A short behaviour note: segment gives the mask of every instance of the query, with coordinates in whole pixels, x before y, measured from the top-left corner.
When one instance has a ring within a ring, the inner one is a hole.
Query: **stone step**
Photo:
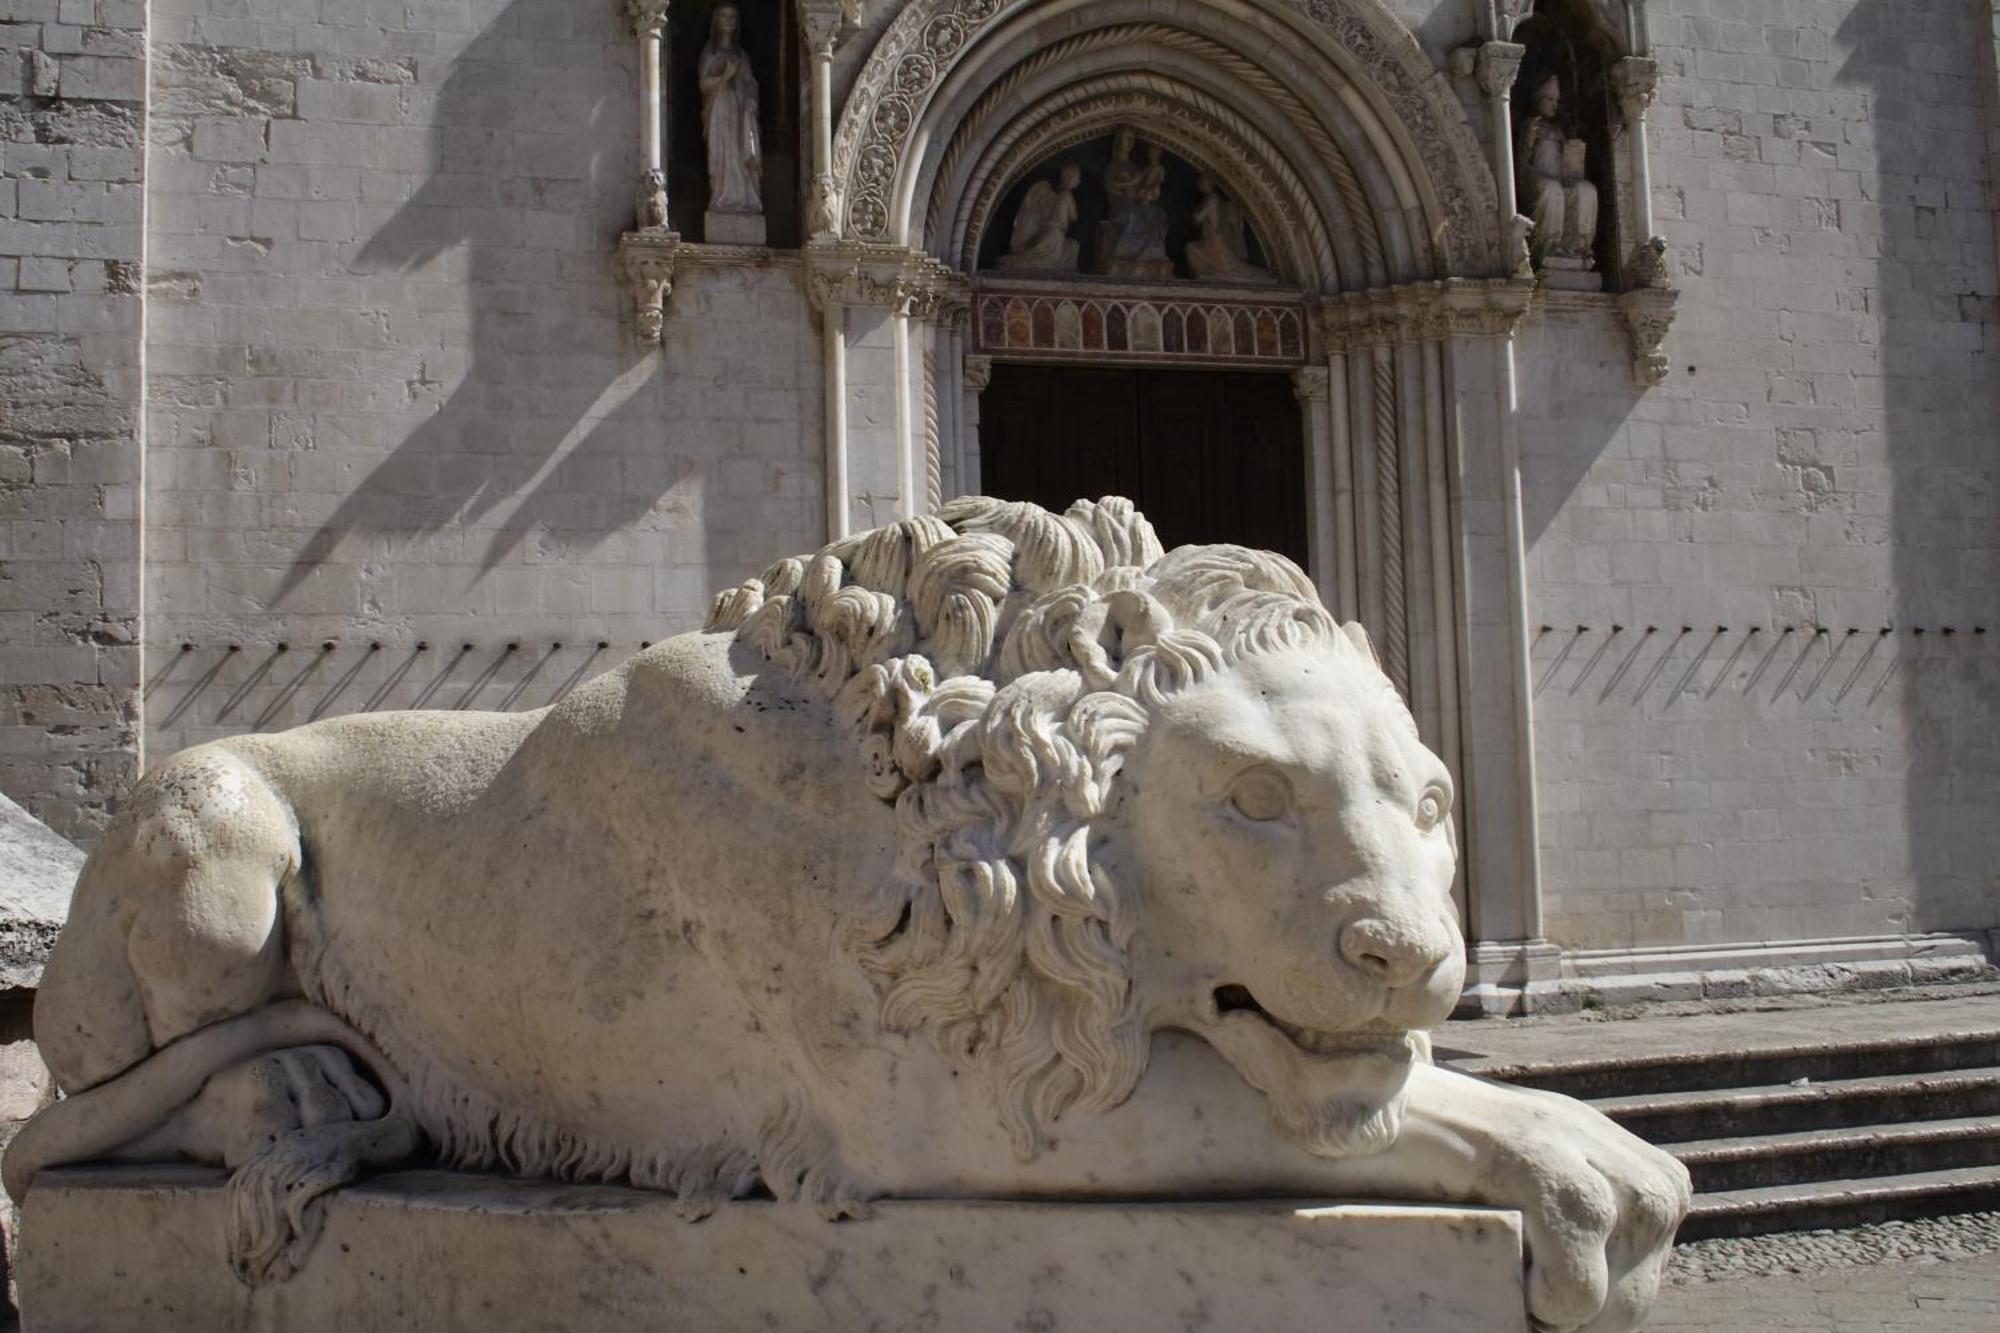
[[[1740,1237],[1785,1231],[1836,1228],[1898,1219],[2000,1208],[2000,1166],[1988,1165],[1895,1175],[1806,1182],[1699,1194],[1677,1237],[1677,1243],[1721,1237]]]
[[[1668,1145],[1670,1151],[1689,1168],[1696,1190],[1704,1194],[1832,1179],[1877,1177],[2000,1164],[2000,1117],[1969,1117],[1690,1141]]]
[[[1475,1068],[1482,1076],[1521,1086],[1550,1090],[1585,1099],[1786,1084],[1803,1077],[1817,1082],[1871,1075],[1922,1074],[2000,1065],[2000,1030],[1984,1029],[1947,1034],[1921,1033],[1850,1042],[1830,1041],[1719,1051],[1687,1051],[1661,1055],[1490,1064]]]
[[[1695,1090],[1594,1098],[1591,1105],[1644,1139],[1662,1145],[1696,1140],[1901,1123],[1944,1118],[1957,1119],[2000,1115],[2000,1065],[1922,1074],[1885,1074],[1785,1085]]]

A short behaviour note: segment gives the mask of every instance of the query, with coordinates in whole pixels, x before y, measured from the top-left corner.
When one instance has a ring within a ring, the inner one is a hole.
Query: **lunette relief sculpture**
[[[1107,200],[1107,217],[1100,227],[1098,267],[1105,275],[1154,279],[1174,277],[1174,266],[1165,249],[1169,218],[1161,200],[1166,174],[1161,145],[1153,143],[1146,144],[1147,160],[1143,166],[1133,159],[1139,141],[1132,128],[1122,127],[1114,134],[1112,159],[1103,170],[1101,181]]]
[[[1556,120],[1561,94],[1559,81],[1553,74],[1536,89],[1533,113],[1524,120],[1517,138],[1516,171],[1521,207],[1534,223],[1530,246],[1539,253],[1544,269],[1586,271],[1594,269],[1598,202],[1596,186],[1586,176],[1587,145],[1584,140],[1568,137]]]
[[[1056,181],[1038,180],[1029,186],[1017,209],[1011,229],[1009,250],[997,260],[998,268],[1027,271],[1074,273],[1078,268],[1079,242],[1068,235],[1079,214],[1074,193],[1081,181],[1081,170],[1074,161],[1065,161],[1059,166]]]
[[[538,712],[361,714],[197,747],[159,765],[133,792],[88,861],[36,1006],[36,1038],[67,1096],[31,1121],[4,1157],[5,1186],[19,1200],[43,1169],[87,1160],[190,1158],[231,1167],[231,1253],[246,1281],[278,1280],[312,1258],[322,1196],[368,1167],[416,1160],[673,1192],[690,1219],[757,1188],[835,1218],[883,1197],[1342,1195],[1495,1203],[1521,1209],[1531,1250],[1527,1289],[1538,1328],[1629,1331],[1643,1319],[1689,1190],[1680,1165],[1577,1102],[1436,1069],[1424,1030],[1451,1012],[1464,970],[1453,883],[1452,784],[1355,626],[1335,623],[1300,570],[1281,556],[1224,545],[1162,549],[1126,501],[1079,502],[1065,514],[975,497],[777,564],[716,598],[707,630],[664,641]]]
[[[759,108],[758,86],[747,54],[740,44],[740,13],[735,5],[723,4],[713,12],[709,39],[699,55],[698,75],[710,195],[704,221],[704,238],[710,242],[762,244],[765,238],[762,197],[762,157],[758,122]]]
[[[1270,281],[1272,276],[1268,270],[1249,261],[1247,227],[1240,206],[1221,192],[1209,175],[1201,173],[1196,184],[1202,198],[1193,216],[1199,236],[1187,245],[1185,253],[1190,272],[1196,279],[1259,282]]]

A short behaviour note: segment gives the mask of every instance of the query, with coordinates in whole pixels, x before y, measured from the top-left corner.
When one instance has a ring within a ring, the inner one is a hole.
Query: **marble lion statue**
[[[1425,1033],[1455,1006],[1464,966],[1453,902],[1452,785],[1355,625],[1338,625],[1301,571],[1281,556],[1223,545],[1163,550],[1129,501],[1080,502],[1064,513],[975,497],[787,560],[717,597],[706,630],[664,641],[539,712],[362,714],[196,747],[156,767],[125,803],[87,863],[36,1005],[36,1039],[66,1096],[29,1123],[4,1158],[5,1186],[20,1200],[40,1169],[89,1160],[193,1159],[230,1168],[231,1259],[246,1282],[281,1280],[308,1259],[323,1195],[369,1168],[416,1161],[672,1192],[690,1219],[752,1193],[846,1215],[890,1197],[1356,1195],[1509,1205],[1525,1216],[1530,1314],[1541,1329],[1631,1330],[1643,1320],[1690,1189],[1680,1165],[1577,1102],[1436,1069]]]

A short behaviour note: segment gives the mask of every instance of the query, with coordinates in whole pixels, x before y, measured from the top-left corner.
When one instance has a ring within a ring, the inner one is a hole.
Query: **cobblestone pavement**
[[[1647,1333],[1918,1333],[2000,1330],[2000,1215],[1990,1212],[1869,1225],[1849,1229],[1700,1242],[1677,1248]]]
[[[1646,1333],[1964,1333],[2000,1329],[2000,1253],[1979,1256],[1899,1262],[1777,1275],[1744,1275],[1664,1288]]]

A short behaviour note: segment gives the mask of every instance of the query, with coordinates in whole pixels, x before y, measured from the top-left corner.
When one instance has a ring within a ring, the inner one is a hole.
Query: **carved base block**
[[[754,1202],[729,1205],[698,1224],[678,1219],[671,1199],[621,1188],[553,1186],[442,1172],[389,1174],[334,1196],[309,1263],[288,1282],[251,1289],[236,1282],[224,1257],[227,1203],[219,1172],[195,1168],[102,1167],[47,1172],[28,1194],[17,1274],[25,1326],[41,1332],[237,1333],[271,1329],[589,1330],[950,1329],[958,1332],[1216,1327],[1237,1330],[1369,1329],[1381,1333],[1526,1333],[1519,1214],[1478,1208],[1239,1201],[1223,1203],[902,1202],[879,1205],[870,1220],[827,1224],[808,1209]]]
[[[1603,289],[1603,275],[1598,272],[1581,269],[1556,268],[1552,263],[1541,273],[1541,280],[1544,286],[1558,290],[1596,292]]]
[[[766,241],[766,222],[763,214],[709,211],[704,214],[704,242],[711,244],[765,245]]]

